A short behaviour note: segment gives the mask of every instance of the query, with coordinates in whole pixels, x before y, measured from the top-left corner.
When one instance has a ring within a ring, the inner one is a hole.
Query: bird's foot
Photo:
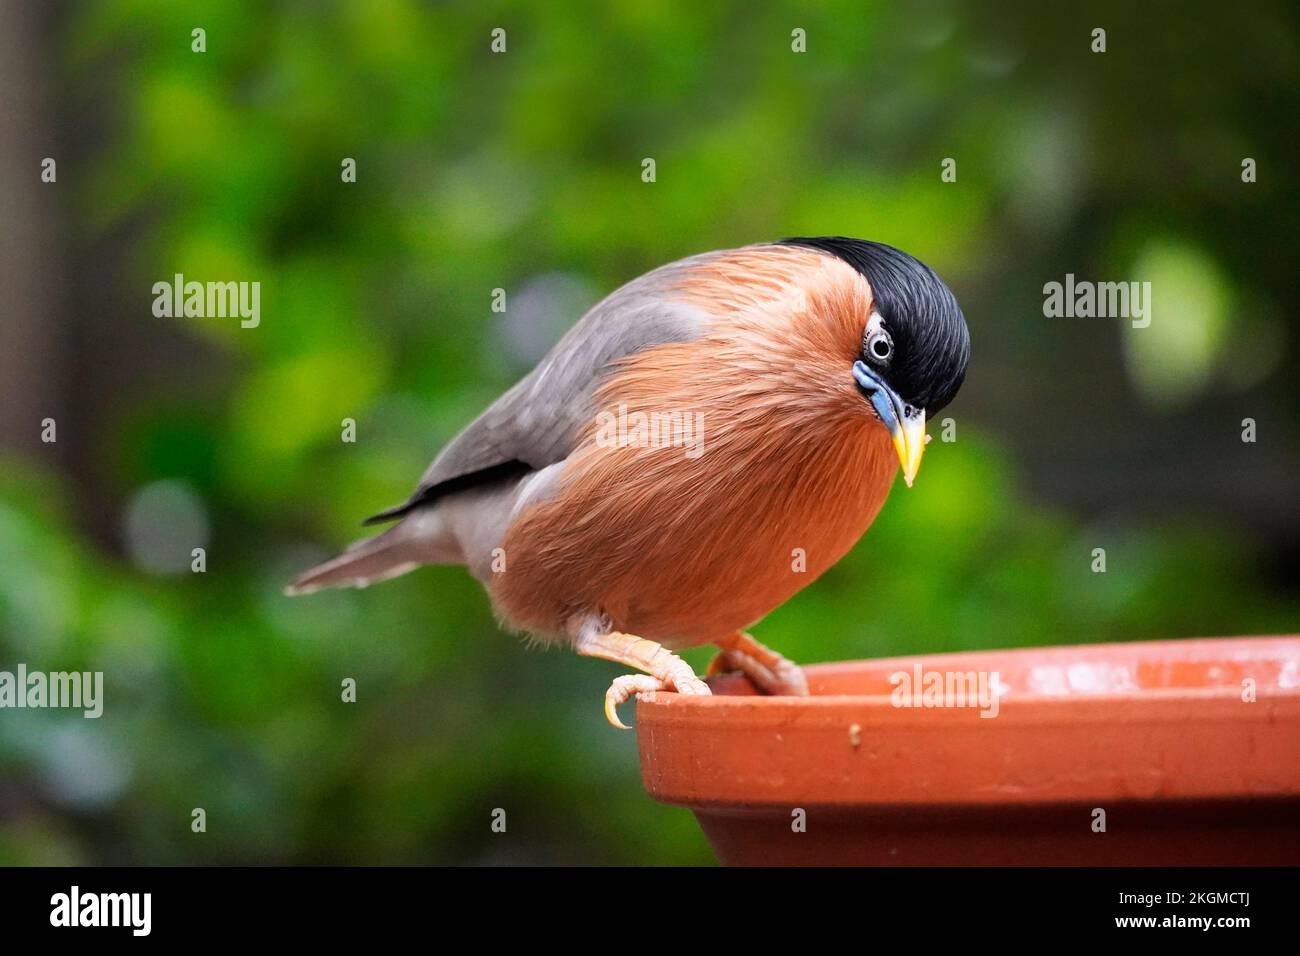
[[[629,729],[618,717],[616,707],[633,696],[661,690],[670,690],[685,695],[707,695],[711,693],[707,685],[695,675],[689,664],[658,643],[617,631],[602,634],[581,636],[576,643],[578,654],[616,661],[636,668],[646,673],[620,676],[613,681],[605,696],[605,715],[610,724],[619,729]]]
[[[670,690],[685,695],[701,695],[706,696],[711,694],[708,685],[695,676],[681,677],[671,682],[643,674],[629,674],[615,678],[606,693],[604,709],[606,718],[611,725],[619,729],[631,729],[622,723],[617,712],[617,707],[634,695],[639,699],[645,694],[652,693],[659,690]]]
[[[712,675],[728,671],[740,671],[762,692],[769,695],[808,696],[809,690],[806,676],[801,668],[783,656],[758,642],[749,635],[742,632],[737,632],[717,643],[722,649],[709,666],[707,674]]]

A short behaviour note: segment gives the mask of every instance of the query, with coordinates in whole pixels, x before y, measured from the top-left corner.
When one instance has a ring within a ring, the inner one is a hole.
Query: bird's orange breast
[[[506,572],[494,576],[491,589],[497,609],[512,625],[541,634],[561,634],[574,616],[602,612],[615,628],[675,647],[704,643],[749,625],[799,591],[842,557],[866,531],[888,494],[898,464],[890,439],[854,386],[850,372],[871,307],[870,289],[850,267],[818,253],[782,247],[755,247],[709,262],[674,292],[711,315],[711,328],[701,340],[650,347],[622,363],[598,391],[599,414],[565,465],[555,493],[520,512],[505,535]]]

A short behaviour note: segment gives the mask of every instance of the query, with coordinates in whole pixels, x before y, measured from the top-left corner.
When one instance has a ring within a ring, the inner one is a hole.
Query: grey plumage
[[[688,269],[718,255],[707,253],[665,265],[624,285],[588,311],[527,376],[500,397],[445,446],[430,465],[409,501],[370,520],[399,516],[413,507],[435,501],[441,488],[469,475],[485,474],[485,481],[495,480],[513,461],[533,471],[564,460],[573,449],[579,430],[595,416],[594,393],[603,373],[616,361],[652,345],[693,340],[701,334],[704,319],[691,307],[664,297],[663,292]]]
[[[362,586],[431,563],[464,563],[480,577],[501,537],[525,490],[530,501],[545,493],[561,464],[573,450],[582,429],[596,415],[595,393],[606,372],[619,360],[653,345],[691,341],[703,334],[707,319],[694,307],[666,295],[688,270],[719,255],[705,253],[662,266],[624,285],[590,309],[528,375],[501,396],[445,446],[430,465],[407,502],[372,517],[367,523],[400,518],[400,523],[383,534],[356,543],[338,557],[304,573],[287,588],[285,593],[298,594],[338,585]]]

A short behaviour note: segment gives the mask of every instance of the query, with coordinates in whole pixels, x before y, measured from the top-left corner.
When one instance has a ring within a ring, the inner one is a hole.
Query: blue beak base
[[[900,400],[879,375],[861,360],[856,360],[852,369],[853,376],[860,390],[870,401],[879,418],[892,434],[901,429],[901,422],[895,405],[901,405]]]

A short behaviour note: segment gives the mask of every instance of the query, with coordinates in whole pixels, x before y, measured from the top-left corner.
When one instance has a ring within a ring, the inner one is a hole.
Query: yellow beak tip
[[[906,485],[911,488],[920,465],[927,441],[925,430],[925,419],[923,415],[894,431],[893,438]]]

